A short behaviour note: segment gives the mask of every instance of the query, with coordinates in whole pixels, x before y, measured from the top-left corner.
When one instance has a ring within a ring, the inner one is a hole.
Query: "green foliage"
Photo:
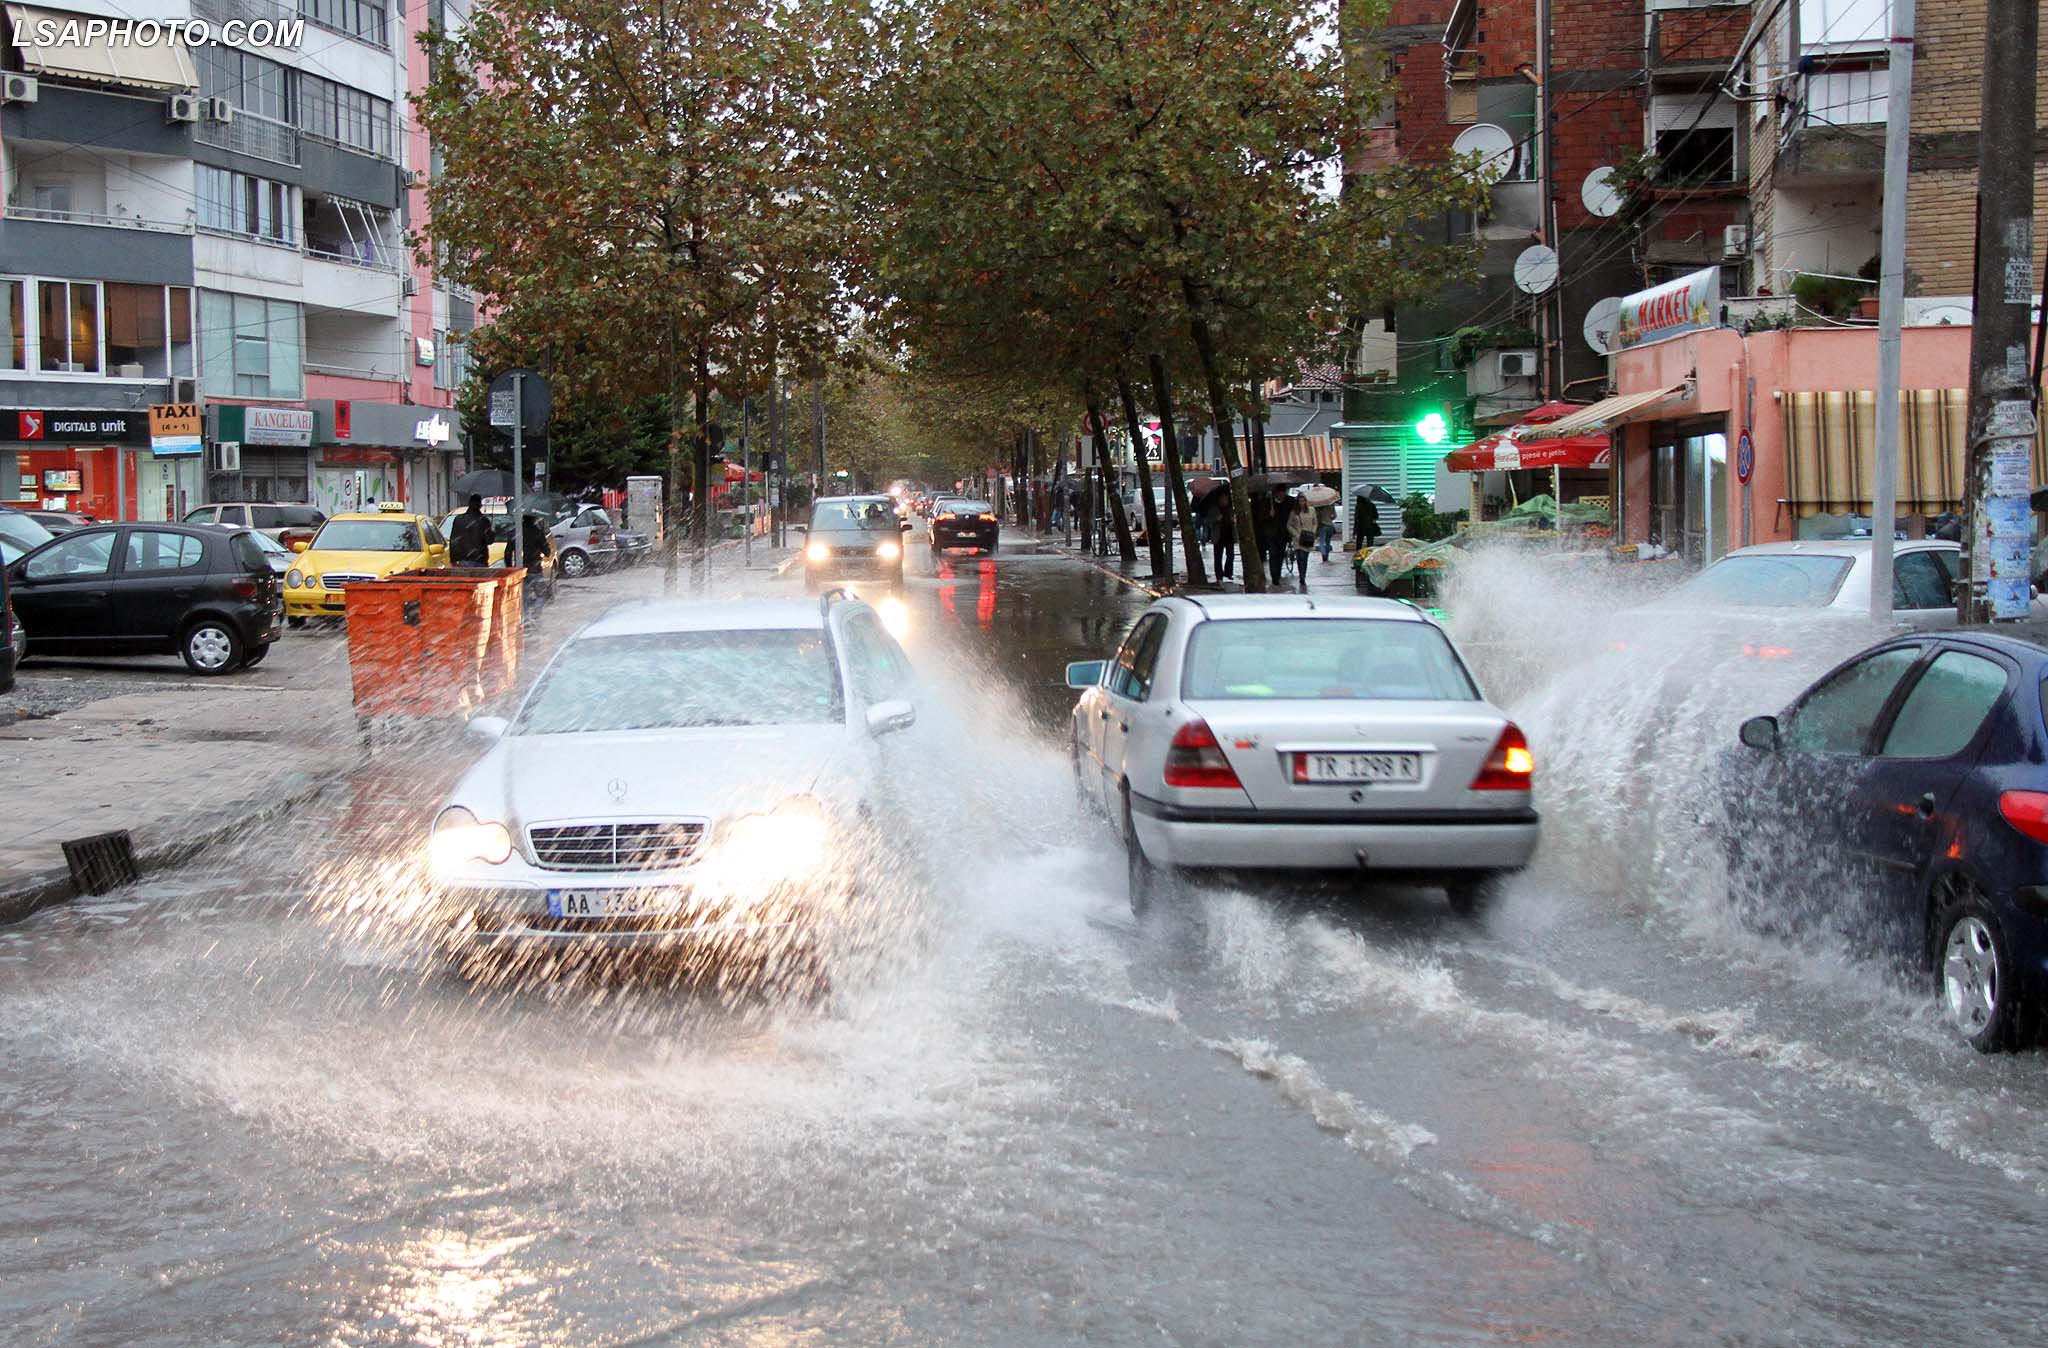
[[[1500,324],[1489,326],[1469,326],[1458,329],[1448,340],[1448,357],[1453,368],[1462,369],[1468,368],[1483,350],[1535,347],[1539,341],[1533,330],[1523,324]]]
[[[1862,280],[1801,273],[1794,277],[1791,288],[1794,298],[1802,307],[1824,316],[1835,317],[1845,316],[1854,309],[1858,300],[1873,292],[1870,284]]]
[[[1403,498],[1400,504],[1404,536],[1420,542],[1429,542],[1445,539],[1455,533],[1457,524],[1467,517],[1467,512],[1437,513],[1429,497],[1420,492],[1414,492]]]

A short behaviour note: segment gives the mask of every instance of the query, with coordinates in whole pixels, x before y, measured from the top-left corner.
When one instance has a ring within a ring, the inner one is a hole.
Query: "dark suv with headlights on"
[[[806,589],[818,590],[827,579],[878,579],[900,588],[904,576],[902,535],[910,526],[897,516],[894,499],[886,495],[826,497],[815,502],[809,526],[798,526],[807,536],[803,552]]]

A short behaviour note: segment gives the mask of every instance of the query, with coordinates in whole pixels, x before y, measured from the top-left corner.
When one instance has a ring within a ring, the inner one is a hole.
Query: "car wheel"
[[[240,667],[245,669],[257,666],[267,657],[271,650],[271,644],[265,643],[256,646],[243,656]]]
[[[1476,876],[1462,877],[1446,882],[1444,888],[1452,911],[1460,917],[1471,919],[1484,916],[1498,901],[1502,885],[1501,877],[1493,873],[1482,873]]]
[[[1123,832],[1127,863],[1127,896],[1133,916],[1142,920],[1162,904],[1171,902],[1176,895],[1174,868],[1157,866],[1146,857],[1136,832],[1127,793],[1123,805]]]
[[[180,643],[180,652],[189,669],[194,673],[207,676],[224,674],[240,667],[243,657],[243,642],[232,625],[220,619],[203,618],[186,628]]]
[[[579,579],[589,574],[592,568],[588,555],[579,549],[569,549],[562,554],[559,561],[559,568],[562,575],[571,579]]]
[[[1934,922],[1935,983],[1944,1016],[1980,1053],[2002,1052],[2019,1046],[2020,992],[2012,957],[2001,926],[1989,903],[1975,889],[1960,885],[1951,891]]]
[[[287,628],[293,630],[300,630],[306,628],[309,620],[305,616],[295,615],[287,615],[285,620]]]

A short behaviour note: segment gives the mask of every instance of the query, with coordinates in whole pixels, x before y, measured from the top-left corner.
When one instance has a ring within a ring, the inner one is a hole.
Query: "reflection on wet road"
[[[1916,991],[1854,959],[1743,934],[1640,859],[1575,796],[1553,803],[1546,857],[1483,930],[1451,919],[1433,891],[1201,890],[1189,922],[1143,937],[1126,920],[1115,844],[1074,807],[1063,748],[1063,664],[1112,650],[1145,598],[1102,572],[1022,551],[932,561],[917,547],[897,623],[934,689],[902,756],[904,874],[929,873],[929,928],[916,957],[830,1014],[734,1016],[679,994],[628,985],[492,996],[347,926],[309,898],[417,840],[423,803],[401,775],[375,775],[301,819],[289,848],[265,838],[113,897],[49,911],[0,934],[0,1319],[7,1344],[708,1344],[2007,1343],[2035,1341],[2047,1305],[2038,1234],[2048,1213],[2048,1064],[2040,1053],[1988,1060],[1955,1047]],[[1543,761],[1629,741],[1608,687],[1597,718],[1490,654],[1532,716]]]

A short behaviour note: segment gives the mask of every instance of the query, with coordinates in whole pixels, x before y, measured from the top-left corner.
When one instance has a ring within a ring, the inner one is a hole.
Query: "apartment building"
[[[173,519],[206,500],[309,501],[330,512],[395,497],[439,507],[463,450],[455,402],[475,306],[414,257],[406,234],[421,227],[431,148],[409,119],[405,99],[427,76],[417,37],[427,26],[460,19],[444,0],[404,8],[391,0],[67,0],[67,8],[7,4],[0,137],[0,501],[55,500],[104,518]],[[134,25],[204,22],[209,40],[169,40]]]

